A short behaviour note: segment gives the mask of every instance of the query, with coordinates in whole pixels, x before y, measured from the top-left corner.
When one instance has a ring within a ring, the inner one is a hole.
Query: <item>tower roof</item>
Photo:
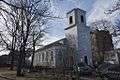
[[[73,11],[80,11],[85,13],[87,12],[79,8],[75,8],[70,11],[66,13],[68,14],[71,13]]]

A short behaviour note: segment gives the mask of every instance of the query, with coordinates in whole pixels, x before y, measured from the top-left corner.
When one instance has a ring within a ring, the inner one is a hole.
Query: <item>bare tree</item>
[[[112,13],[120,10],[120,0],[116,1],[112,7],[112,9],[108,10],[108,12],[106,13],[111,14],[112,14]]]
[[[90,25],[93,30],[97,29],[102,30],[107,30],[111,32],[112,31],[113,33],[115,29],[116,29],[112,23],[112,22],[107,20],[101,19],[103,20],[99,20],[91,23]]]
[[[34,57],[36,49],[37,46],[37,48],[43,46],[42,43],[44,39],[44,37],[43,39],[45,32],[46,34],[47,29],[48,29],[50,28],[46,27],[42,29],[41,28],[41,27],[38,28],[37,26],[36,29],[34,28],[31,33],[31,36],[29,37],[29,41],[28,45],[31,47],[32,51],[32,58],[30,68],[31,70],[33,66]],[[43,22],[41,26],[44,26],[45,25],[47,20]],[[32,41],[31,42],[31,40],[32,40]]]
[[[115,23],[116,30],[115,31],[113,35],[115,35],[113,36],[117,38],[118,39],[114,39],[114,45],[115,47],[119,44],[120,40],[119,36],[120,34],[120,20],[118,18]]]
[[[17,36],[16,34],[17,32],[18,26],[17,25],[17,21],[14,15],[13,17],[13,14],[8,12],[9,11],[5,11],[7,10],[5,9],[0,8],[2,9],[0,13],[1,18],[2,16],[3,21],[5,24],[4,28],[1,28],[0,36],[1,38],[1,46],[4,46],[5,49],[6,47],[5,51],[6,49],[10,51],[12,61],[11,59],[11,71],[13,68],[14,55],[14,51],[15,52],[17,48],[16,42],[17,38],[16,40]]]
[[[22,69],[24,68],[24,64],[26,55],[26,51],[29,46],[31,46],[28,44],[30,44],[29,40],[31,35],[32,35],[33,48],[34,50],[32,51],[35,51],[35,45],[39,43],[36,42],[39,41],[43,36],[44,28],[42,26],[47,20],[51,18],[50,14],[48,10],[49,10],[49,2],[45,2],[44,0],[19,0],[17,1],[11,0],[9,4],[13,4],[12,5],[9,9],[11,10],[6,10],[2,8],[0,9],[4,12],[8,13],[9,15],[11,14],[13,15],[15,19],[12,19],[16,21],[17,22],[13,22],[11,19],[12,24],[16,24],[12,27],[17,27],[17,31],[16,29],[15,32],[16,30],[15,37],[18,37],[14,39],[16,40],[14,41],[17,41],[12,43],[17,43],[17,49],[19,52],[18,62],[17,67],[17,74],[18,76],[22,75]],[[37,32],[39,33],[35,33],[37,28],[38,31]],[[1,40],[4,41],[5,44],[6,42],[5,40]],[[4,35],[1,35],[1,39],[3,36]]]
[[[113,50],[113,48],[112,44],[111,43],[112,43],[112,40],[109,39],[110,37],[111,36],[108,37],[104,34],[100,34],[102,35],[101,39],[98,34],[96,37],[93,33],[92,38],[92,47],[93,45],[92,50],[94,65],[93,64],[94,68],[94,69],[96,73],[97,75],[98,73],[98,77],[101,77],[99,78],[104,79],[105,76],[101,74],[103,74],[102,71],[101,67],[102,68],[101,66],[105,65],[104,62],[107,57],[109,57],[109,55],[113,53],[109,52]],[[112,22],[105,20],[98,20],[98,21],[91,23],[91,28],[96,31],[105,30],[110,32],[112,36],[111,37],[116,35],[117,26],[116,28],[116,26],[112,24]],[[109,45],[110,44],[112,45],[110,45],[109,46],[109,48],[105,47],[106,46],[106,42],[109,42],[108,40],[110,40],[110,41]],[[101,50],[100,47],[96,47],[96,46],[100,46],[100,45],[104,47],[101,47]],[[100,41],[95,40],[97,39]]]
[[[108,14],[106,15],[110,14],[109,15],[114,13],[115,12],[119,13],[116,15],[120,15],[120,0],[116,0],[118,1],[114,1],[114,3],[111,9],[110,9],[106,12],[104,12]],[[117,29],[114,31],[113,36],[118,36],[120,33],[120,25],[119,27],[120,23],[120,20],[118,18],[115,22],[115,25],[114,25]],[[120,39],[118,40],[115,41],[115,46],[119,43]]]

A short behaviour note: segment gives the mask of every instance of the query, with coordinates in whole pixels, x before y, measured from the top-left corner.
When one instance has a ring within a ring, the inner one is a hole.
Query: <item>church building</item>
[[[77,63],[77,64],[81,62],[85,62],[85,63],[90,65],[91,63],[92,65],[92,59],[91,48],[91,44],[90,37],[91,39],[90,34],[90,29],[87,25],[86,27],[86,12],[80,9],[76,8],[77,9],[74,9],[71,11],[67,13],[68,22],[68,26],[69,27],[65,28],[65,32],[66,38],[68,41],[68,45],[69,47],[73,47],[75,49],[75,53],[73,53],[75,56],[75,63]]]
[[[78,64],[82,62],[88,64],[88,65],[92,65],[92,59],[91,44],[91,40],[90,31],[91,31],[90,27],[86,26],[86,13],[85,11],[78,8],[76,8],[72,10],[67,13],[67,19],[68,25],[65,29],[65,38],[64,38],[53,43],[47,45],[40,49],[39,48],[35,54],[34,62],[34,66],[40,66],[57,67],[63,66],[66,67],[71,67],[76,64]]]

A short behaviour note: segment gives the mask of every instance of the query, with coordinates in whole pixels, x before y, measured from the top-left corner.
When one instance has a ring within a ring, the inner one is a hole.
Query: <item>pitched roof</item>
[[[66,40],[67,42],[66,38],[63,38],[59,40],[49,44],[44,46],[43,47],[38,49],[37,51],[36,49],[36,52],[40,50],[42,50],[55,46],[65,46],[66,44]]]

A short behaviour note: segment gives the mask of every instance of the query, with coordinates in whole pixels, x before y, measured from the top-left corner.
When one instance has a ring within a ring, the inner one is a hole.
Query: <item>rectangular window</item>
[[[41,61],[41,55],[38,56],[39,62]]]
[[[48,52],[46,52],[46,59],[44,60],[48,61]]]
[[[88,63],[88,61],[87,56],[84,56],[84,60],[87,65]]]
[[[69,24],[72,24],[73,22],[73,17],[71,15],[69,18]]]
[[[84,23],[84,18],[82,14],[81,17],[81,22]]]
[[[42,53],[42,61],[44,61],[44,53]]]
[[[53,51],[51,51],[51,61],[53,61],[54,60]]]

